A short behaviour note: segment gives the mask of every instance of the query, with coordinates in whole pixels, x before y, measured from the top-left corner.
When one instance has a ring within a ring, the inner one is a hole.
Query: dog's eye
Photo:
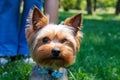
[[[62,41],[61,39],[61,43],[64,43],[68,41],[67,39],[63,39]]]
[[[45,37],[42,39],[43,44],[44,43],[45,43],[49,42],[49,38]]]

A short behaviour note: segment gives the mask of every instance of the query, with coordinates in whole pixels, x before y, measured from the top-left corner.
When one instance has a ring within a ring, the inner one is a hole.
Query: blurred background
[[[59,0],[60,2],[60,6],[58,6],[64,10],[64,11],[68,11],[72,9],[76,10],[80,10],[87,13],[88,14],[93,15],[91,14],[98,13],[109,13],[107,12],[112,13],[118,15],[120,12],[120,0],[108,0],[110,1],[106,0]]]
[[[71,71],[72,75],[69,73],[68,72],[69,80],[70,80],[120,80],[120,0],[59,0],[59,14],[58,23],[65,20],[68,17],[70,17],[79,13],[82,13],[83,15],[83,27],[81,31],[83,32],[84,36],[82,40],[80,51],[78,52],[75,64],[71,66],[70,66],[69,70]],[[33,65],[24,63],[22,60],[18,60],[18,61],[8,63],[6,66],[0,66],[0,80],[28,80],[29,78],[30,72],[31,70]],[[22,6],[21,9],[22,11]]]

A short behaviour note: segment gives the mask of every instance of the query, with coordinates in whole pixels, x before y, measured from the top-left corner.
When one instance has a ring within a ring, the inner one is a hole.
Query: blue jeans
[[[27,42],[25,36],[25,31],[26,19],[28,15],[29,10],[35,5],[41,9],[42,7],[42,0],[24,0],[24,4],[23,11],[21,18],[20,17],[20,0],[0,0],[0,56],[11,56],[22,55],[26,56],[30,55],[28,54],[29,52]]]

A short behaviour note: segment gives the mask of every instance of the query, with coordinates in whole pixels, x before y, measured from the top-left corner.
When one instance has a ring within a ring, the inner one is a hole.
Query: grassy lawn
[[[83,15],[83,27],[82,32],[84,33],[84,37],[83,37],[80,51],[77,55],[76,63],[70,67],[70,70],[77,80],[120,80],[120,16],[116,16],[111,14],[100,14],[91,16],[84,14]],[[27,80],[29,79],[30,71],[32,67],[32,65],[23,63],[22,61],[14,61],[16,62],[11,62],[5,66],[0,66],[0,80]],[[62,21],[64,21],[65,18],[75,15],[77,13],[60,12],[59,18],[59,22]],[[69,73],[69,80],[73,80],[73,78]]]

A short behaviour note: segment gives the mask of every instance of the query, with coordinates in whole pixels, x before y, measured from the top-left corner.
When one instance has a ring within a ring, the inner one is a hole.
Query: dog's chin
[[[48,58],[44,60],[40,63],[38,63],[39,65],[46,68],[57,69],[61,68],[62,67],[67,67],[71,64],[66,63],[64,59],[60,57],[51,57],[49,58]]]

